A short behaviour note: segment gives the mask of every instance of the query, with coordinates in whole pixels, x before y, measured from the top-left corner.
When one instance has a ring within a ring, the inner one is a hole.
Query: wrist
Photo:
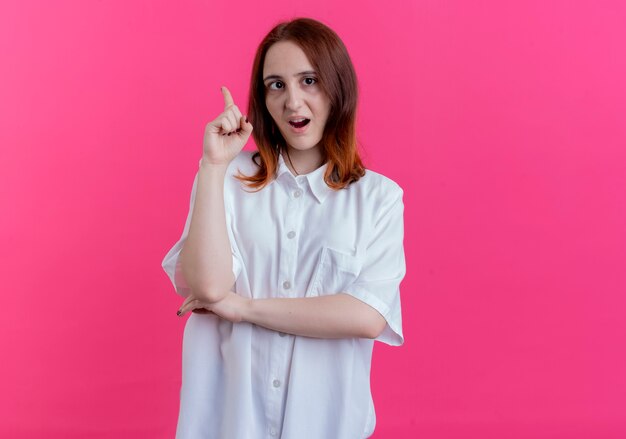
[[[250,298],[243,298],[246,300],[244,300],[241,312],[242,323],[243,322],[253,323],[254,307],[254,299]]]
[[[199,160],[199,168],[202,169],[214,169],[226,172],[227,169],[229,165],[228,163],[213,163],[209,162],[207,158],[205,156],[201,156],[203,157]]]

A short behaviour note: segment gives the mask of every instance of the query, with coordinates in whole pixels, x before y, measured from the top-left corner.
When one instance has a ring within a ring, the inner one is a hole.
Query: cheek
[[[318,113],[326,118],[329,114],[330,110],[330,100],[329,100],[324,96],[320,96],[320,98],[318,101],[317,105]]]
[[[318,109],[319,119],[325,121],[328,119],[329,115],[329,108],[325,106],[320,106]]]
[[[278,114],[278,109],[279,107],[276,102],[270,99],[266,99],[265,104],[268,111],[274,120],[276,118]]]

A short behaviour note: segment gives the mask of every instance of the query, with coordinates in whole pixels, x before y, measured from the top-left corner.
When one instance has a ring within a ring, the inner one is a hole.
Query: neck
[[[307,150],[300,150],[287,146],[288,151],[283,150],[281,153],[286,165],[294,175],[300,175],[307,174],[318,168],[323,164],[321,154],[317,146]]]

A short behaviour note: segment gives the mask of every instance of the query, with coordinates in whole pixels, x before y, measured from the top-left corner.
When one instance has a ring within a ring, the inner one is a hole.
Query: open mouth
[[[304,120],[296,121],[289,121],[289,124],[294,127],[297,128],[301,128],[307,125],[310,121],[309,119],[302,119]]]

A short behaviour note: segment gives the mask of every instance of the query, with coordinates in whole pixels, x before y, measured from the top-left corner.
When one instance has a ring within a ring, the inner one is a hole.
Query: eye
[[[280,81],[274,81],[268,84],[268,88],[271,90],[277,90],[276,88],[272,88],[273,85],[276,84],[281,84],[282,86],[282,82]]]
[[[306,76],[305,81],[310,80],[314,82],[310,82],[306,84],[311,85],[318,82],[317,78],[311,77],[307,77]]]

